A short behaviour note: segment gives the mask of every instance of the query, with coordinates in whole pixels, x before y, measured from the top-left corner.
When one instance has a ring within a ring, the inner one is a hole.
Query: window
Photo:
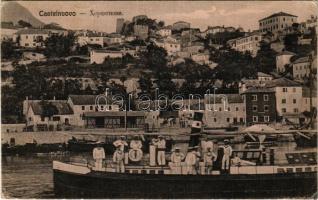
[[[282,104],[285,104],[286,103],[286,99],[282,99]]]
[[[58,116],[54,116],[53,119],[53,121],[60,121],[60,117]]]
[[[27,43],[25,43],[25,46],[28,47],[30,45]]]
[[[264,110],[265,112],[269,111],[269,106],[268,105],[264,105]]]
[[[222,111],[222,109],[223,108],[219,107],[219,111]]]
[[[298,111],[299,113],[298,108],[294,108],[294,113],[298,113]]]
[[[214,122],[217,122],[217,120],[218,119],[214,118]]]
[[[264,116],[264,122],[269,122],[269,116]]]
[[[253,116],[253,122],[258,122],[258,116]]]
[[[25,38],[28,39],[28,35],[26,35]]]
[[[296,104],[296,99],[293,99],[293,104]]]
[[[263,97],[264,101],[268,101],[269,98],[268,95],[263,95]]]
[[[45,121],[45,117],[43,116],[41,116],[41,121]]]
[[[82,110],[85,110],[85,106],[82,106]]]
[[[252,101],[257,101],[257,95],[252,95]]]
[[[243,118],[240,118],[240,123],[243,123],[244,122]]]
[[[93,106],[90,106],[90,110],[93,110]]]
[[[283,88],[283,92],[288,92],[287,88]]]
[[[230,111],[230,107],[228,107],[228,111]]]
[[[257,106],[255,105],[253,105],[253,112],[257,112]]]
[[[230,122],[230,118],[227,118],[227,122]]]
[[[282,113],[286,113],[286,108],[282,108]]]
[[[239,111],[239,109],[240,108],[236,107],[236,111]]]

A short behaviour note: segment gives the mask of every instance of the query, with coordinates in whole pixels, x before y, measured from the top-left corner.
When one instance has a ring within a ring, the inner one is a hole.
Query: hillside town
[[[1,11],[1,145],[2,194],[6,198],[102,198],[176,199],[251,198],[317,198],[317,15],[311,15],[316,8],[306,2],[276,2],[214,1],[210,2],[146,1],[59,1],[39,2],[35,1],[17,2],[4,2]]]
[[[144,15],[135,16],[131,19],[118,18],[116,22],[116,32],[108,33],[91,30],[67,30],[56,24],[50,24],[43,27],[33,27],[30,23],[20,20],[18,24],[7,22],[1,22],[2,76],[2,121],[5,131],[49,131],[103,128],[159,129],[165,127],[190,127],[194,111],[199,110],[204,113],[204,128],[240,128],[256,124],[266,124],[280,129],[305,126],[308,122],[312,123],[316,117],[317,99],[316,89],[317,77],[317,35],[317,15],[303,22],[299,22],[296,16],[282,11],[258,20],[259,30],[244,30],[240,27],[208,26],[204,31],[187,22],[181,20],[167,26],[162,20],[158,22]],[[124,98],[116,103],[113,97],[118,94],[131,98],[133,102],[126,107],[127,102]],[[96,106],[96,96],[105,95],[105,104]],[[158,99],[157,92],[167,95],[165,99]],[[139,108],[146,101],[150,106],[146,109]],[[179,103],[178,109],[171,108],[175,102]],[[161,104],[166,101],[166,109],[161,109]],[[182,99],[174,99],[176,95],[182,95]],[[150,98],[143,98],[146,93]]]

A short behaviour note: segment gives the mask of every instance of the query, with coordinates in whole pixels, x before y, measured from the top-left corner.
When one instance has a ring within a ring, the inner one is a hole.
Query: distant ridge
[[[1,21],[4,22],[12,22],[16,25],[17,25],[19,20],[21,20],[25,21],[29,23],[34,27],[41,27],[45,25],[44,23],[35,17],[33,15],[28,9],[20,5],[19,3],[15,2],[11,1],[13,2],[4,2],[2,7],[1,10]]]

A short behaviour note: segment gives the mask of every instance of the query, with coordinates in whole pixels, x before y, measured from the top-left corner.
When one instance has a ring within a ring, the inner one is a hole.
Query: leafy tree
[[[15,49],[14,45],[12,41],[5,41],[7,40],[1,42],[1,58],[4,59],[9,59],[13,57],[14,57],[14,49]]]
[[[269,44],[262,42],[259,44],[261,45],[256,57],[255,58],[255,64],[257,68],[258,71],[266,73],[269,73],[275,70],[276,66],[276,57],[277,53],[273,50],[270,48],[270,44]]]
[[[45,49],[44,54],[48,57],[65,57],[70,55],[71,53],[72,48],[74,44],[75,39],[73,34],[68,34],[67,36],[59,35],[53,35],[46,40],[45,43],[46,48]]]
[[[147,46],[147,51],[142,56],[142,58],[144,62],[148,68],[158,70],[158,71],[167,67],[167,53],[165,49],[161,47],[159,47],[151,43],[151,44]]]
[[[31,28],[32,26],[33,25],[23,20],[19,20],[18,23],[18,25],[22,26],[23,28],[28,27],[26,28]]]
[[[152,96],[153,96],[153,84],[150,76],[146,74],[142,74],[142,76],[140,77],[138,81],[140,88],[141,91],[138,95],[146,94]]]
[[[65,93],[64,91],[65,96],[69,96],[71,94],[81,94],[81,84],[78,79],[67,79],[65,82]]]

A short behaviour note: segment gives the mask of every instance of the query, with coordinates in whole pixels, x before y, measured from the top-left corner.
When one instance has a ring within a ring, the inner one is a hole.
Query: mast
[[[310,114],[311,112],[310,119],[310,128],[313,129],[314,127],[313,121],[313,117],[314,113],[313,114],[314,109],[313,111],[312,93],[312,88],[313,90],[312,85],[313,87],[312,80],[312,72],[313,56],[313,52],[311,52],[311,54],[309,56],[309,89],[310,105]]]

